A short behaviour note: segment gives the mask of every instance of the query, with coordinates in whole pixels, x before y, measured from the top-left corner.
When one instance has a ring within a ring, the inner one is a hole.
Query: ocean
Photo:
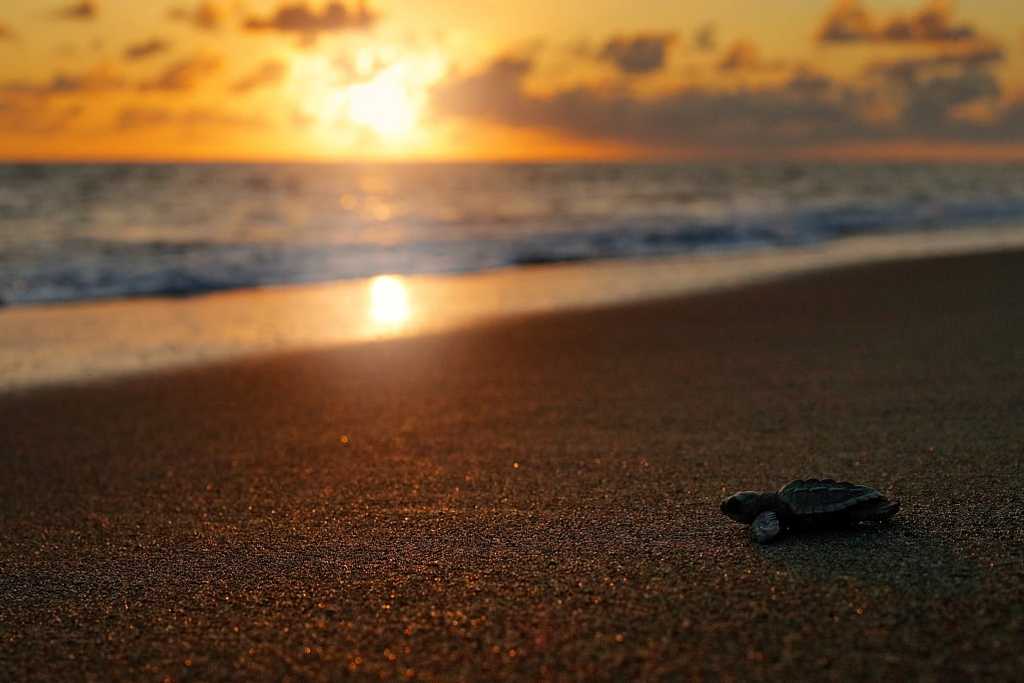
[[[362,278],[383,274],[467,273],[534,264],[788,249],[829,242],[856,235],[914,233],[926,240],[932,231],[1024,224],[1024,164],[898,164],[780,163],[593,164],[190,164],[0,165],[0,301],[7,305],[143,296],[182,296],[218,290]]]

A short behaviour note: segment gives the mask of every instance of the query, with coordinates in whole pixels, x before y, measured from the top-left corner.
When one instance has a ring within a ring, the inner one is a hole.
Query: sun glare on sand
[[[370,283],[370,315],[376,324],[391,326],[402,325],[410,318],[410,309],[407,290],[401,278],[389,275],[384,275],[373,278]]]

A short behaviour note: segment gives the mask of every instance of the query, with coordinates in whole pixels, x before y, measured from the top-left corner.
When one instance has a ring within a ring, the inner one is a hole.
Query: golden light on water
[[[394,327],[402,325],[408,321],[411,313],[406,285],[400,277],[388,275],[382,275],[372,279],[370,283],[370,316],[376,324]]]

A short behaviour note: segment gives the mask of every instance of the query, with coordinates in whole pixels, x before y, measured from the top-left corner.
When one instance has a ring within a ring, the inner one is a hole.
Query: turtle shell
[[[874,500],[883,499],[883,494],[872,488],[847,482],[837,482],[831,479],[809,479],[792,481],[777,492],[779,497],[797,515],[806,515],[838,513]]]

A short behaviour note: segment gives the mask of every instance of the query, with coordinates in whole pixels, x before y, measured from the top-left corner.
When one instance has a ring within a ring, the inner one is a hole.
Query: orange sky
[[[751,0],[628,2],[618,0],[420,1],[254,0],[7,0],[0,9],[0,159],[467,159],[835,156],[839,157],[1024,158],[1024,6],[1017,0],[982,0],[960,4],[896,0],[813,2],[809,0]]]

